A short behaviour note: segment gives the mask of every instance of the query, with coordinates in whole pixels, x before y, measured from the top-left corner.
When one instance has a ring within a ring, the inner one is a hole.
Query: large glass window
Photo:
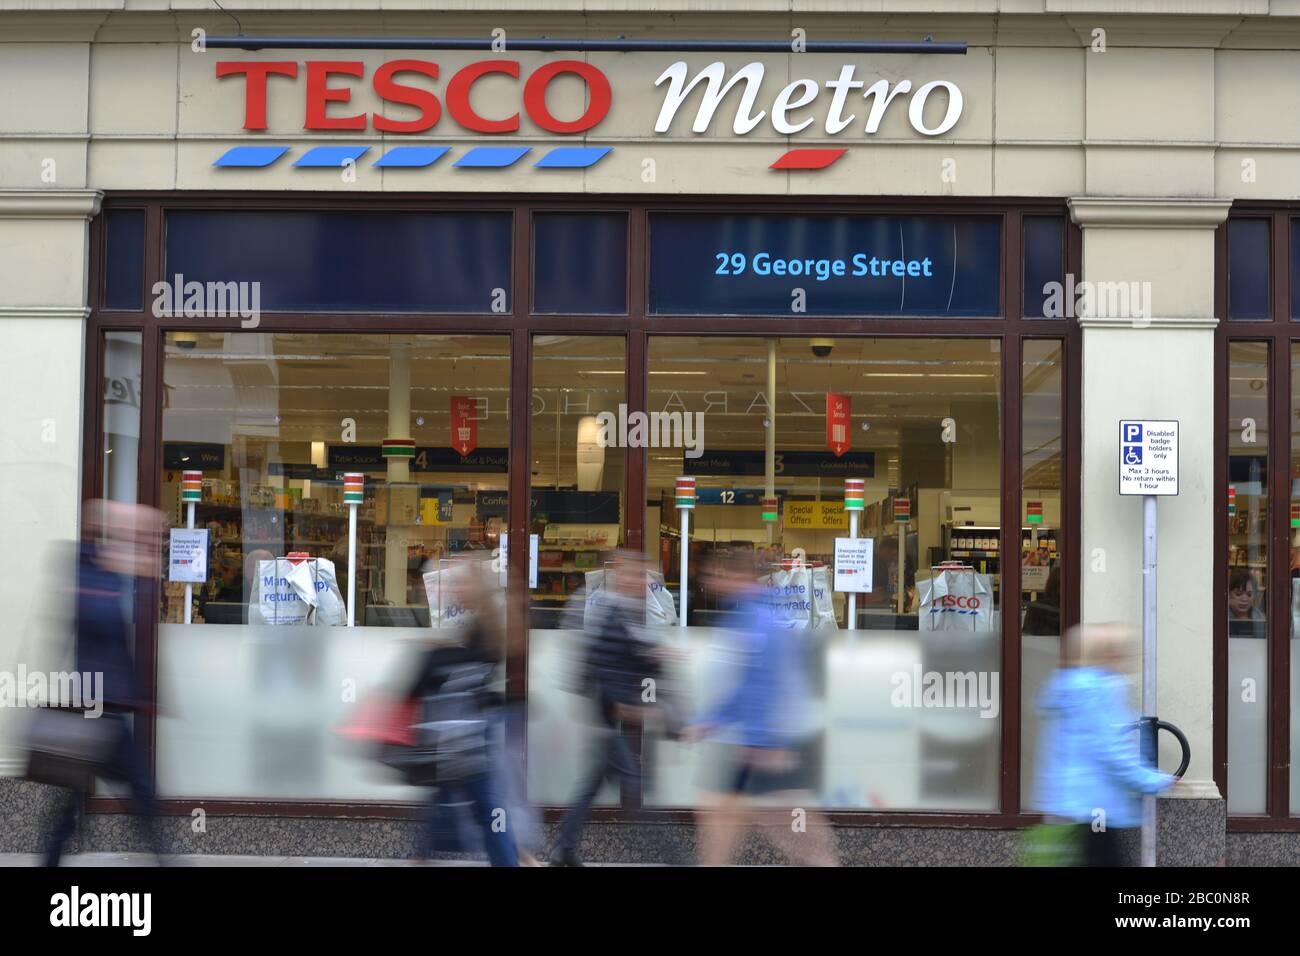
[[[1268,705],[1270,681],[1267,618],[1270,553],[1269,548],[1268,445],[1269,441],[1270,347],[1267,342],[1230,342],[1228,348],[1228,415],[1227,419],[1228,473],[1228,578],[1227,582],[1228,634],[1228,810],[1234,813],[1261,813],[1265,812],[1268,772]]]
[[[1287,571],[1289,602],[1291,608],[1289,636],[1290,642],[1290,748],[1292,754],[1300,754],[1300,648],[1296,647],[1300,639],[1300,343],[1292,343],[1290,351],[1291,372],[1290,493],[1288,524],[1288,536],[1289,542]],[[1300,814],[1300,766],[1294,758],[1291,762],[1290,791],[1290,814]]]
[[[111,310],[140,310],[143,304],[145,213],[143,209],[119,209],[105,212],[105,260],[104,307]]]
[[[1065,223],[1062,216],[1025,216],[1023,223],[1023,243],[1024,255],[1023,278],[1023,313],[1026,317],[1043,318],[1062,318],[1068,314],[1063,297],[1073,291],[1065,288],[1064,262],[1065,258]],[[1056,290],[1051,286],[1057,284]]]
[[[1270,318],[1270,221],[1263,218],[1229,220],[1228,228],[1228,316],[1230,320],[1261,320]]]
[[[728,604],[714,592],[707,571],[712,557],[742,555],[783,623],[799,632],[807,697],[791,704],[791,720],[798,725],[805,782],[824,806],[881,809],[996,809],[999,757],[1000,562],[1006,549],[1016,556],[1020,536],[1006,542],[1000,528],[1000,340],[662,336],[649,340],[649,400],[648,465],[647,550],[655,554],[678,608],[686,602],[687,685],[703,708],[729,687],[730,636],[719,625]],[[653,739],[646,742],[646,803],[653,805],[694,805],[700,788],[716,784],[725,762],[718,749]],[[871,540],[871,567],[850,609],[849,593],[835,589],[836,540],[849,537],[844,480],[860,478],[866,491],[856,537]],[[678,475],[695,478],[697,503],[683,541],[674,488]],[[961,702],[933,697],[932,684],[961,673]],[[679,583],[683,552],[688,570],[684,594]]]
[[[533,388],[531,398],[530,596],[528,674],[528,789],[531,800],[547,805],[566,804],[591,759],[589,751],[601,741],[598,716],[590,711],[591,701],[570,691],[580,686],[577,669],[581,664],[584,625],[597,603],[589,599],[603,587],[617,549],[624,543],[627,443],[603,431],[603,422],[627,419],[626,340],[621,336],[550,335],[533,337]],[[595,799],[600,806],[619,803],[619,788],[607,781]]]
[[[193,583],[171,563],[161,586],[158,683],[164,712],[158,726],[160,788],[169,795],[365,798],[410,796],[406,789],[373,779],[331,742],[331,731],[376,684],[400,674],[410,640],[455,621],[458,607],[443,598],[440,582],[450,559],[468,552],[491,553],[507,531],[509,340],[503,336],[171,332],[165,339],[161,504],[178,529],[191,525],[202,537],[192,548],[208,567]],[[364,475],[353,542],[343,478],[347,472]]]
[[[1060,340],[1024,339],[1021,372],[1022,402],[1022,488],[1020,541],[1021,579],[1021,806],[1030,806],[1040,754],[1038,732],[1041,722],[1037,706],[1040,690],[1061,662],[1063,556],[1062,485],[1064,442],[1063,367],[1064,343]]]

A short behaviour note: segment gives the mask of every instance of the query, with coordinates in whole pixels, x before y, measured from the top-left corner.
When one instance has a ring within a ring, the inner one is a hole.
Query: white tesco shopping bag
[[[963,569],[946,569],[937,571],[931,579],[917,582],[920,593],[919,631],[955,631],[986,632],[994,629],[993,606],[993,595],[990,576]]]
[[[833,604],[830,569],[825,566],[812,567],[812,629],[838,629]]]
[[[447,588],[444,594],[443,584],[451,578],[452,568],[444,568],[424,573],[422,577],[430,613],[430,623],[432,628],[458,627],[466,623],[469,617],[468,612],[464,605],[452,598],[452,588]]]
[[[813,579],[806,566],[797,566],[792,568],[778,570],[760,579],[772,606],[774,626],[784,628],[811,629],[813,625],[814,609]]]
[[[678,618],[675,600],[665,584],[662,571],[646,571],[646,625],[678,625]],[[589,629],[593,626],[595,615],[604,599],[605,569],[597,569],[585,573],[585,585],[586,599],[583,611],[583,626]]]
[[[333,563],[327,559],[310,559],[294,560],[283,557],[258,562],[257,595],[255,603],[263,623],[279,626],[303,625],[340,626],[346,624],[346,607],[338,587]]]

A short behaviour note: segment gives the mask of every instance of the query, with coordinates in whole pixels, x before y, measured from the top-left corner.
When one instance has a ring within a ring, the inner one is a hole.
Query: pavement
[[[176,866],[213,867],[391,867],[418,865],[407,860],[391,859],[279,856],[255,856],[189,854],[167,856],[166,864]],[[61,865],[67,867],[151,867],[156,865],[155,857],[146,853],[82,853],[65,855]],[[0,857],[0,868],[39,866],[42,860],[41,854],[3,853]],[[423,865],[451,867],[486,866],[486,861],[468,860],[439,860]]]

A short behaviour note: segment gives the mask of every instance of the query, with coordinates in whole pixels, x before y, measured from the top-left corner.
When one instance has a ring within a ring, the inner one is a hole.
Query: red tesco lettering
[[[544,64],[524,78],[521,99],[524,114],[537,126],[550,133],[573,135],[593,129],[607,116],[613,99],[609,77],[588,62],[565,60]],[[443,104],[431,87],[439,78],[439,64],[430,61],[407,59],[390,61],[377,68],[371,80],[372,89],[383,102],[413,107],[419,112],[415,119],[392,119],[377,111],[368,116],[376,131],[398,133],[423,133],[437,125],[443,115]],[[365,79],[367,66],[361,61],[319,61],[305,62],[304,130],[366,130],[367,113],[340,115],[343,106],[351,101],[354,90],[346,78]],[[457,125],[469,131],[488,134],[514,133],[520,129],[520,111],[508,116],[483,116],[473,102],[473,88],[482,77],[498,73],[517,83],[522,76],[519,60],[486,60],[465,65],[448,79],[445,94],[446,112]],[[244,130],[266,130],[269,90],[272,76],[297,80],[300,63],[289,61],[224,61],[216,63],[216,78],[245,77]],[[558,119],[548,108],[546,97],[551,81],[566,74],[578,77],[586,85],[586,109],[577,119]]]

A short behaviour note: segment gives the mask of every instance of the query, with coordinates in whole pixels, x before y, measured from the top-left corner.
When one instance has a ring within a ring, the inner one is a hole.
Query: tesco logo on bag
[[[949,609],[956,608],[962,610],[977,611],[981,606],[981,601],[979,597],[971,596],[943,595],[935,598],[935,604],[941,609]]]

